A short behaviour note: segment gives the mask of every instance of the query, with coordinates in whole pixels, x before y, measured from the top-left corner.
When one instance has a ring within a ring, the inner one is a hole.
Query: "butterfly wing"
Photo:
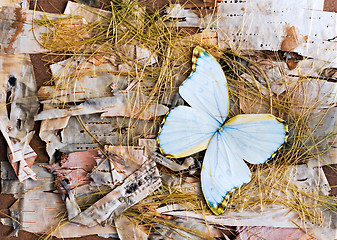
[[[172,110],[167,117],[158,137],[158,139],[161,151],[172,157],[184,157],[200,151],[206,149],[210,139],[226,119],[228,113],[229,103],[227,85],[226,79],[220,66],[214,58],[208,54],[201,47],[196,47],[193,52],[193,71],[189,78],[180,86],[179,91],[182,97],[188,102],[191,107],[178,107]]]
[[[201,180],[202,190],[207,203],[213,213],[217,215],[223,213],[226,208],[230,192],[234,189],[250,181],[251,173],[249,169],[240,156],[235,151],[225,137],[223,131],[218,131],[211,140],[206,151],[201,172]]]
[[[285,141],[288,134],[287,127],[284,123],[284,121],[270,114],[245,114],[243,115],[238,115],[227,121],[223,128],[224,134],[226,141],[230,142],[233,149],[241,158],[252,164],[259,164],[263,163],[271,157]]]
[[[158,136],[158,140],[161,151],[171,157],[179,158],[180,157],[184,157],[200,151],[206,149],[207,146],[211,138],[220,126],[217,121],[206,113],[197,109],[185,106],[179,106],[173,109],[172,109],[166,118]]]
[[[227,83],[225,76],[220,65],[212,56],[208,54],[200,47],[196,47],[193,52],[193,68],[194,70],[190,76],[179,88],[179,92],[183,99],[193,108],[207,113],[218,121],[220,125],[224,122],[228,114],[229,102]]]
[[[243,160],[245,160],[253,164],[258,164],[263,163],[271,157],[285,141],[287,134],[287,127],[281,119],[269,114],[246,114],[244,115],[238,115],[228,121],[215,135],[210,142],[205,155],[201,175],[201,181],[203,193],[211,210],[216,214],[220,214],[225,210],[228,200],[230,191],[250,181],[251,172]]]

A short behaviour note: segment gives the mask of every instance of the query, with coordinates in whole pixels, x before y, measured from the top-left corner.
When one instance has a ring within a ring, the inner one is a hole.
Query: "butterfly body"
[[[235,189],[250,181],[251,173],[245,161],[254,164],[261,164],[270,158],[284,142],[287,134],[287,127],[282,120],[270,114],[248,114],[238,115],[226,121],[229,109],[229,101],[227,83],[226,79],[220,66],[215,59],[199,47],[195,47],[193,57],[193,71],[189,78],[180,86],[179,92],[182,97],[190,106],[179,106],[171,110],[162,126],[158,139],[161,151],[171,157],[179,158],[193,154],[206,149],[201,174],[201,182],[202,190],[208,205],[214,214],[220,214],[225,210],[229,197],[229,193]]]

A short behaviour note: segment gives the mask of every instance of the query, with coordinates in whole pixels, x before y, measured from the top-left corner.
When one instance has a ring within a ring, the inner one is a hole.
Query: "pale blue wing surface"
[[[179,88],[179,92],[183,99],[192,107],[207,113],[211,116],[215,118],[221,125],[225,120],[228,114],[229,102],[227,83],[225,76],[218,62],[211,56],[198,47],[194,49],[194,53],[197,57],[194,70],[190,76]]]
[[[211,138],[220,126],[216,120],[207,114],[197,109],[185,106],[179,106],[176,108],[172,109],[166,118],[158,137],[158,139],[161,151],[170,156],[175,158],[184,157],[200,151],[206,149]]]
[[[226,207],[228,198],[227,194],[234,189],[250,181],[251,173],[248,167],[239,155],[235,151],[225,137],[222,131],[218,131],[211,140],[205,154],[201,174],[201,183],[204,196],[211,210],[217,215],[223,213]]]
[[[245,160],[250,163],[255,164],[259,164],[263,163],[271,157],[276,150],[284,143],[287,136],[287,127],[282,120],[270,114],[246,114],[242,115],[238,115],[230,119],[223,127],[223,135],[227,142],[229,143],[232,150],[237,153],[240,158]]]

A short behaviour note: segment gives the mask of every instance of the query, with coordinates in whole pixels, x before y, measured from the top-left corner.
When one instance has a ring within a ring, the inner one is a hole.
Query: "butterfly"
[[[214,214],[219,215],[225,211],[232,191],[251,180],[251,173],[245,161],[252,164],[261,164],[268,160],[282,145],[285,141],[287,136],[287,126],[283,120],[270,114],[240,114],[226,121],[229,110],[229,96],[226,78],[219,63],[201,47],[194,47],[192,60],[193,64],[191,74],[179,88],[180,96],[191,106],[179,106],[171,110],[164,120],[157,139],[162,153],[173,158],[185,157],[206,149],[201,171],[201,188],[207,204]]]

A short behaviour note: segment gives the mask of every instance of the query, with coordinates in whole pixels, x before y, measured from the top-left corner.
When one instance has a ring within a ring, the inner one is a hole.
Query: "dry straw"
[[[99,20],[86,24],[81,23],[83,17],[73,16],[51,20],[47,18],[34,21],[35,26],[46,26],[49,30],[40,40],[42,45],[54,55],[66,55],[72,58],[100,56],[116,57],[116,63],[128,66],[129,72],[117,71],[113,74],[127,74],[137,81],[135,91],[146,94],[149,98],[145,103],[140,104],[143,109],[154,103],[171,104],[179,86],[191,70],[191,51],[194,46],[200,45],[215,56],[223,66],[229,85],[231,104],[230,117],[243,112],[244,106],[248,102],[252,111],[270,113],[286,120],[290,134],[287,142],[267,164],[256,166],[250,166],[253,171],[252,181],[233,193],[227,211],[249,211],[262,212],[270,205],[285,207],[298,215],[298,225],[304,228],[306,223],[314,223],[317,227],[325,224],[323,216],[325,211],[336,212],[336,199],[331,196],[322,196],[319,188],[306,191],[290,181],[288,177],[292,167],[317,157],[329,150],[326,141],[336,136],[336,129],[325,136],[314,136],[315,129],[309,128],[309,121],[319,102],[319,98],[312,102],[300,94],[306,87],[308,81],[316,81],[316,79],[303,78],[290,82],[283,68],[279,70],[285,75],[276,82],[271,82],[260,63],[263,59],[265,63],[272,65],[274,60],[282,62],[274,52],[270,54],[274,58],[273,62],[267,58],[256,60],[238,49],[221,49],[213,45],[208,45],[194,37],[189,36],[186,30],[167,26],[168,19],[163,15],[162,9],[149,11],[135,0],[113,2],[106,8],[111,12],[107,15],[97,14]],[[204,233],[176,225],[173,218],[165,218],[156,212],[156,208],[171,204],[181,204],[191,211],[206,214],[210,213],[205,204],[201,192],[185,192],[164,183],[161,189],[126,211],[124,215],[160,234],[160,226],[166,226],[173,231],[180,230],[204,238],[209,238]],[[134,45],[147,49],[158,57],[156,63],[152,65],[137,61],[129,56],[125,51],[125,45]],[[65,88],[78,79],[79,75],[89,73],[75,72],[63,78],[53,79],[51,83],[58,83],[58,88]],[[285,86],[285,91],[280,95],[273,94],[272,87],[277,84]],[[137,116],[127,120],[131,129],[138,120]],[[130,136],[131,140],[127,142],[136,144],[138,138],[143,137],[145,133],[141,136]],[[159,125],[163,118],[157,118],[153,123]],[[96,137],[88,131],[95,143]],[[90,201],[81,207],[85,208],[90,205]],[[243,73],[252,80],[242,77]],[[328,113],[331,109],[322,110]],[[171,171],[162,168],[166,173]],[[323,111],[322,118],[327,115]],[[134,98],[133,103],[140,99]],[[184,173],[177,176],[183,177]]]

